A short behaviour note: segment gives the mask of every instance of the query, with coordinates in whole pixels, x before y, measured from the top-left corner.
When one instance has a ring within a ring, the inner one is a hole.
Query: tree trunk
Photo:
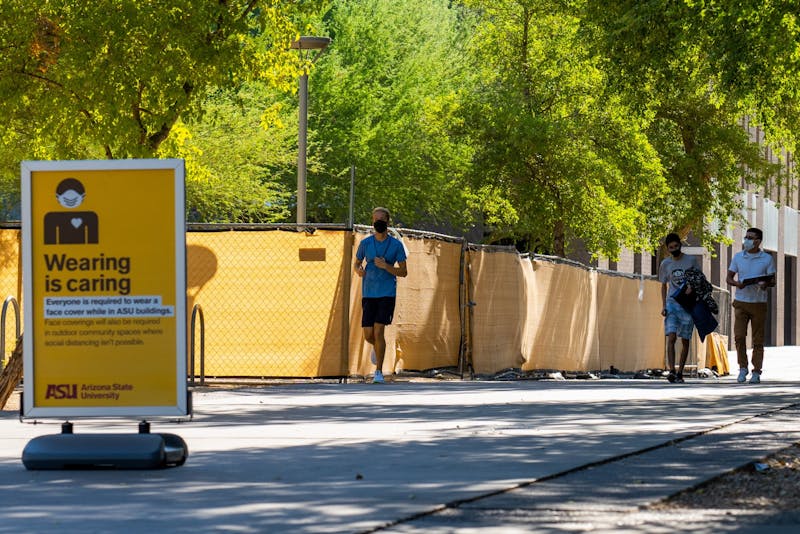
[[[553,254],[560,257],[566,257],[565,250],[565,226],[563,220],[555,220],[553,227]]]

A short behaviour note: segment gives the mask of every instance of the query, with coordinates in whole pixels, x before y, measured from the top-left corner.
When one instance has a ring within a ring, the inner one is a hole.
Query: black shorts
[[[362,327],[373,327],[375,323],[386,325],[390,325],[392,322],[395,306],[396,297],[380,297],[376,298],[362,298]]]

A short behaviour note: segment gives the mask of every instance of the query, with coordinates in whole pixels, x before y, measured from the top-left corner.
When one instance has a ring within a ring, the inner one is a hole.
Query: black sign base
[[[156,469],[183,465],[188,455],[188,449],[184,440],[175,434],[142,433],[138,434],[79,434],[63,433],[36,437],[27,443],[23,451],[22,461],[27,470],[105,469]]]

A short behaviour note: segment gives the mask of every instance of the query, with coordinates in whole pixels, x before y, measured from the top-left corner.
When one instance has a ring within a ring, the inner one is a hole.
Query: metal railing
[[[6,318],[9,305],[13,306],[15,314],[15,340],[19,339],[21,333],[20,312],[19,306],[17,300],[12,296],[8,296],[3,303],[2,311],[0,315],[0,370],[4,368],[5,356],[6,322]]]
[[[205,385],[205,335],[204,316],[202,308],[199,304],[195,304],[192,310],[190,331],[191,339],[190,337],[189,385],[193,386],[196,384],[195,379],[195,342],[196,320],[199,315],[200,323],[200,385]]]

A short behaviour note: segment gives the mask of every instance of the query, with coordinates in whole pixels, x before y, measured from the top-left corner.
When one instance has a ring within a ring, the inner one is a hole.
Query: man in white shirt
[[[728,284],[737,288],[733,302],[734,314],[734,338],[740,370],[737,379],[739,383],[745,383],[748,373],[748,362],[746,341],[748,322],[751,326],[752,340],[752,364],[753,368],[750,383],[755,384],[760,383],[764,352],[765,323],[767,312],[768,288],[775,286],[776,267],[771,255],[760,249],[763,236],[762,230],[750,227],[746,232],[743,242],[743,250],[734,255],[729,267],[726,280]],[[734,279],[738,274],[738,282]]]

